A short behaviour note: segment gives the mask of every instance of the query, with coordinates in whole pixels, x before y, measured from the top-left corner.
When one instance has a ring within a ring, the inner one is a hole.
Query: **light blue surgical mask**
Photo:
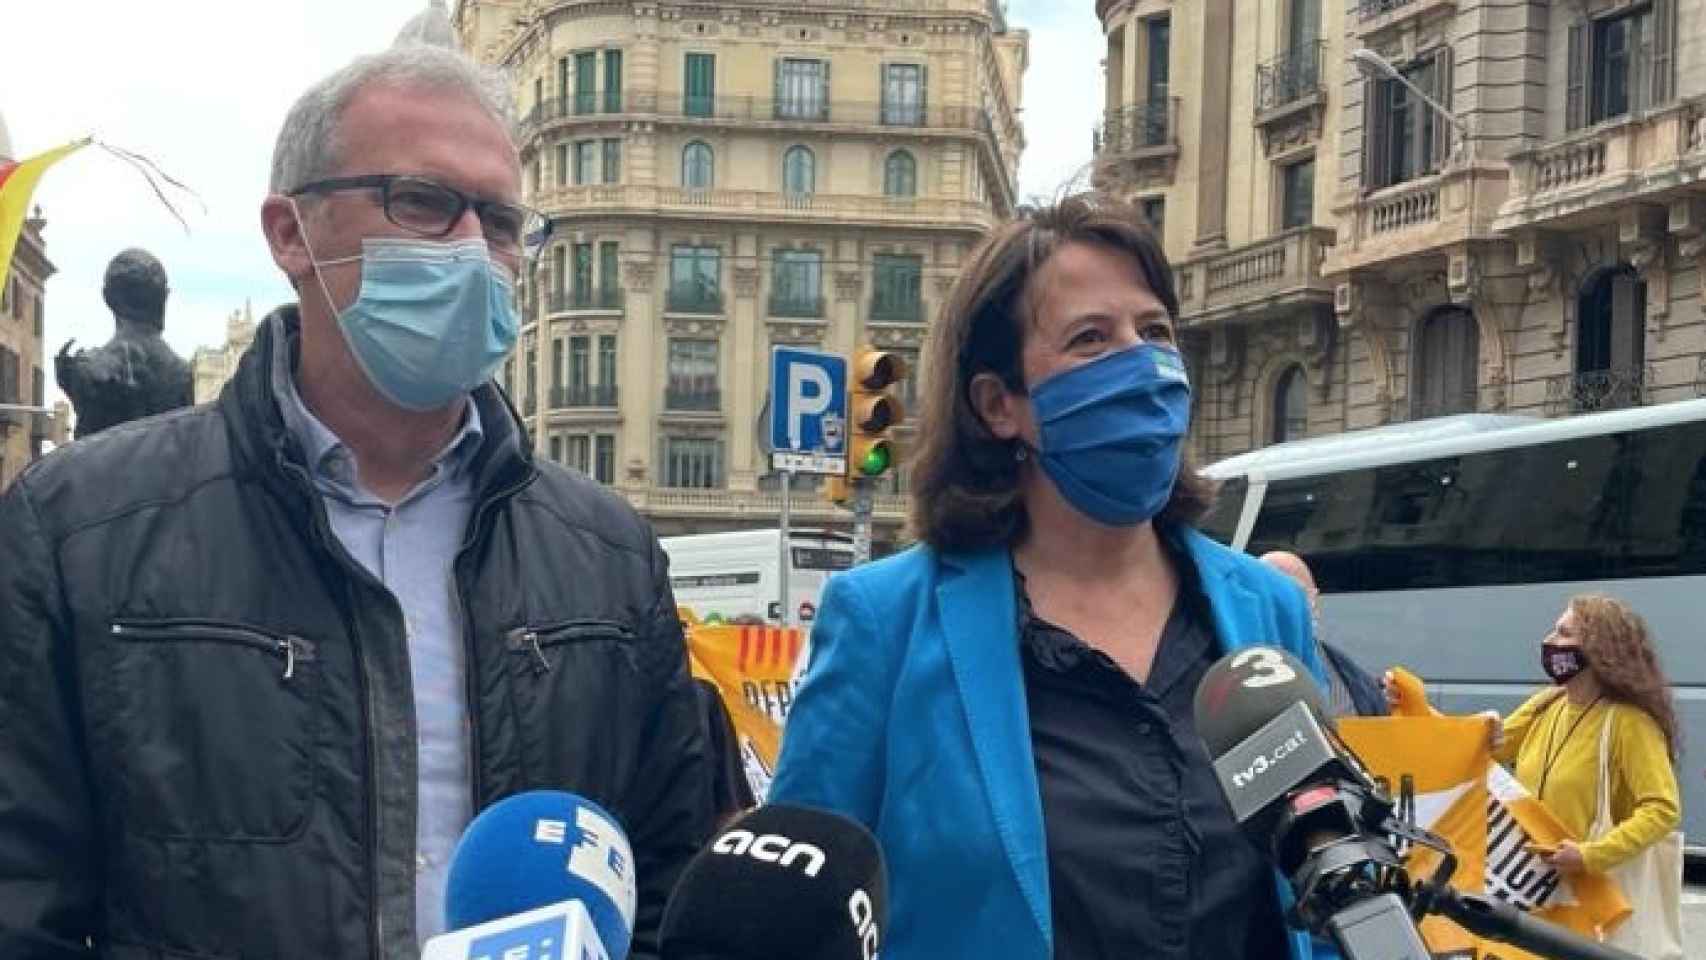
[[[355,301],[340,310],[336,321],[355,359],[375,388],[398,407],[419,411],[441,409],[489,379],[515,345],[518,333],[512,280],[507,269],[492,260],[484,239],[433,241],[404,238],[365,238],[361,255],[321,262],[310,257],[328,303],[333,303],[320,268],[358,261],[362,264],[360,291]]]
[[[1152,519],[1167,505],[1179,469],[1181,444],[1189,425],[1191,391],[1182,361],[1176,350],[1153,344],[1141,344],[1109,353],[1044,380],[1031,390],[1031,402],[1039,433],[1038,462],[1065,499],[1081,513],[1107,526],[1132,526]]]

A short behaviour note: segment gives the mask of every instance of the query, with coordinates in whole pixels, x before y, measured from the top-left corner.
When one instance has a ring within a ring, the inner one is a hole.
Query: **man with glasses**
[[[260,224],[273,257],[299,296],[267,319],[233,380],[214,404],[109,431],[36,464],[0,502],[0,956],[16,959],[83,957],[410,958],[442,927],[446,871],[459,834],[479,809],[523,789],[573,790],[612,811],[632,839],[639,894],[633,957],[655,956],[657,927],[672,881],[712,828],[705,737],[662,553],[650,529],[625,503],[585,478],[531,456],[529,438],[490,376],[516,343],[515,281],[549,231],[519,200],[520,172],[505,82],[450,51],[414,43],[357,61],[304,93],[280,131]]]

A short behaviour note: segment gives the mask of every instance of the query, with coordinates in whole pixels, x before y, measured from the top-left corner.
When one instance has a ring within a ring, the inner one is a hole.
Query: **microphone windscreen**
[[[1296,702],[1303,701],[1322,719],[1329,716],[1320,690],[1308,669],[1290,653],[1275,647],[1257,646],[1234,651],[1212,665],[1201,679],[1194,697],[1195,727],[1213,757],[1220,757]]]
[[[809,808],[777,804],[762,807],[733,822],[689,863],[667,906],[661,930],[661,960],[873,960],[877,955],[886,914],[886,871],[878,842],[862,825],[839,815]]]
[[[586,908],[604,946],[613,958],[626,956],[632,936],[637,897],[632,853],[626,836],[613,817],[597,805],[572,793],[540,790],[513,795],[487,808],[474,819],[459,841],[450,866],[446,894],[446,928],[453,931],[568,900],[579,900]]]

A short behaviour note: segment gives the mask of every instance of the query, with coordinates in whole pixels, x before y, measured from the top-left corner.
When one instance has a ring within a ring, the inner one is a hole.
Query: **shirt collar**
[[[342,440],[308,408],[301,397],[294,378],[294,361],[298,351],[298,340],[290,338],[280,342],[284,349],[274,349],[271,376],[272,388],[287,430],[302,446],[307,464],[316,480],[326,480],[354,486],[353,457]],[[464,407],[463,425],[433,460],[434,476],[455,476],[470,469],[484,441],[484,433],[476,403],[470,397]]]

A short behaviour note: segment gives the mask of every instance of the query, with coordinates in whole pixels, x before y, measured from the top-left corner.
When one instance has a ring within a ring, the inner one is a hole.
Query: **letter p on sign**
[[[833,385],[826,371],[818,366],[792,362],[788,368],[788,412],[787,432],[791,445],[797,448],[801,446],[802,422],[806,416],[817,417],[828,411],[833,398]]]

